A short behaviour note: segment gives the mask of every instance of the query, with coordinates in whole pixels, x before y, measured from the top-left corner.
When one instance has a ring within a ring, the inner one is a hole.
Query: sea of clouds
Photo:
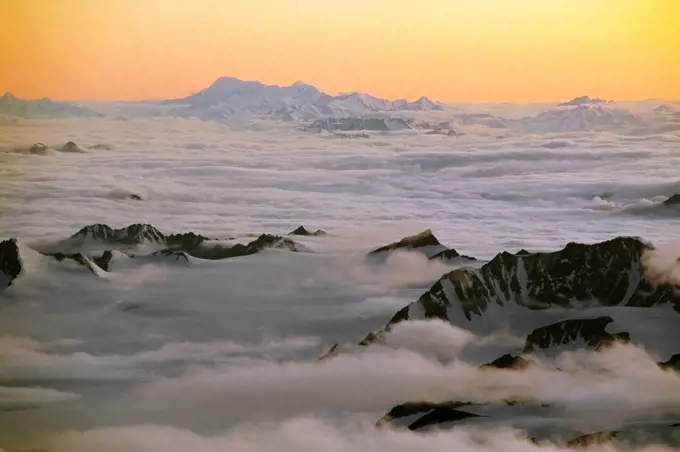
[[[0,127],[0,238],[20,237],[26,272],[0,295],[0,446],[7,450],[104,451],[363,451],[367,450],[560,451],[570,436],[677,415],[680,411],[680,378],[657,367],[670,350],[664,344],[620,345],[603,352],[571,351],[540,359],[529,369],[514,372],[478,368],[490,354],[521,348],[527,331],[498,328],[491,334],[435,321],[413,321],[397,326],[382,345],[351,351],[367,332],[379,329],[402,307],[415,300],[443,274],[462,264],[433,262],[417,254],[397,253],[378,266],[364,260],[366,251],[430,227],[445,245],[485,260],[503,250],[557,250],[569,241],[592,242],[632,234],[665,246],[647,256],[646,265],[659,281],[678,281],[676,233],[680,224],[680,210],[660,203],[680,190],[678,134],[630,137],[603,133],[515,135],[500,139],[470,134],[458,138],[412,133],[372,134],[366,139],[348,139],[309,133],[275,121],[223,124],[187,119],[137,119],[120,121],[103,119],[17,120]],[[68,236],[91,222],[118,227],[148,222],[166,233],[191,231],[222,239],[266,232],[284,234],[300,225],[327,230],[329,236],[296,238],[310,253],[275,251],[217,262],[193,260],[187,263],[120,260],[103,279],[84,269],[40,257],[29,248],[34,244]],[[511,396],[551,405],[550,409],[495,422],[490,416],[450,430],[416,433],[374,423],[393,406],[408,401],[464,400],[496,404]],[[591,450],[662,451],[673,449],[639,437]],[[554,444],[535,445],[524,438],[531,431],[546,432]],[[336,342],[350,350],[329,360],[316,361]],[[75,141],[84,153],[58,152],[66,141]],[[28,150],[38,140],[50,148],[36,155]]]

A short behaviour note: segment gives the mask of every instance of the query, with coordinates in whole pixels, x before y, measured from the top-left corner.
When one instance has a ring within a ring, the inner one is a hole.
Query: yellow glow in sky
[[[141,99],[184,96],[208,86],[220,75],[286,85],[301,79],[331,94],[348,91],[364,91],[380,97],[413,99],[423,95],[442,101],[479,102],[493,101],[526,102],[562,100],[585,94],[615,100],[654,98],[680,99],[680,0],[160,0],[0,0],[2,60],[0,74],[0,91],[28,98],[47,96],[56,99]]]

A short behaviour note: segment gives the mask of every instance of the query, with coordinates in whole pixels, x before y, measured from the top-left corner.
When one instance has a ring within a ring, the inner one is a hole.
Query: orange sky
[[[481,102],[492,101],[526,102],[563,100],[584,94],[618,100],[653,98],[680,99],[680,0],[192,0],[0,0],[2,61],[0,72],[0,92],[9,91],[22,97],[48,96],[55,99],[136,99],[184,96],[209,85],[220,75],[280,84],[303,80],[331,94],[344,91],[364,91],[381,97],[414,99],[422,94],[441,101]]]

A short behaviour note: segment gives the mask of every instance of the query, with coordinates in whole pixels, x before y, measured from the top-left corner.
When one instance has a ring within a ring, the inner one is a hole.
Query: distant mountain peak
[[[55,102],[46,97],[38,99],[23,99],[18,97],[7,91],[0,99],[0,114],[6,114],[11,116],[30,117],[86,117],[101,116],[100,114],[88,108],[70,104],[63,102]]]
[[[559,103],[558,106],[587,106],[607,104],[611,104],[616,103],[612,100],[606,100],[599,98],[592,98],[587,95],[576,97],[571,100],[567,102]]]

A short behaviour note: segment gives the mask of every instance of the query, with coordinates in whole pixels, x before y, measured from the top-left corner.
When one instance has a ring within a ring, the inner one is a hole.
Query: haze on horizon
[[[585,94],[608,99],[629,100],[653,98],[680,99],[680,3],[675,0],[479,0],[466,2],[446,0],[346,0],[339,2],[256,0],[166,0],[94,2],[87,0],[28,0],[0,4],[4,24],[0,31],[0,42],[8,43],[0,76],[0,91],[30,98],[47,96],[56,99],[131,100],[186,96],[207,86],[222,75],[286,86],[300,79],[330,94],[358,90],[390,99],[426,96],[444,102],[553,102]]]

